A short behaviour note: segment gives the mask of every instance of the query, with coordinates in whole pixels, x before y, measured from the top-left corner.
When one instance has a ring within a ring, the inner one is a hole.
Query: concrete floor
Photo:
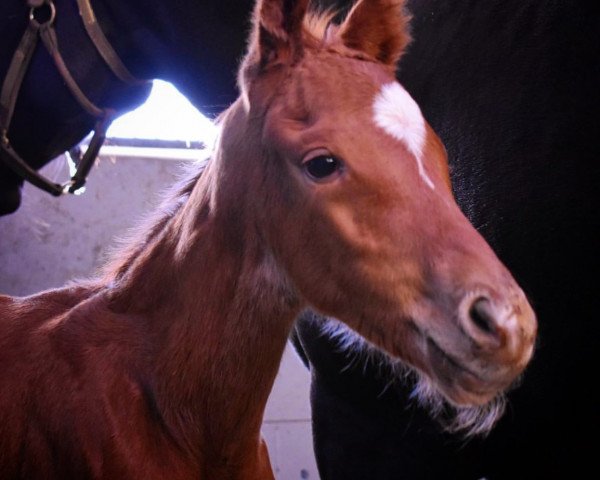
[[[12,295],[25,295],[63,285],[66,281],[91,276],[103,260],[107,248],[135,224],[143,213],[149,211],[158,200],[157,194],[172,184],[180,171],[179,162],[164,159],[115,156],[103,156],[91,173],[86,193],[77,197],[71,196],[58,199],[29,186],[25,187],[23,205],[16,214],[0,218],[0,292]],[[280,371],[266,409],[263,432],[268,444],[277,480],[319,479],[313,453],[309,401],[309,373],[289,346],[282,361]],[[43,170],[47,176],[63,180],[68,177],[64,159],[58,159]]]

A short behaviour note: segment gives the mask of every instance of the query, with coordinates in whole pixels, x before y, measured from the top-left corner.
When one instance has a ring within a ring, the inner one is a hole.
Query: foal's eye
[[[303,163],[303,167],[310,178],[317,181],[326,179],[337,173],[341,168],[342,164],[340,160],[331,155],[319,155]]]

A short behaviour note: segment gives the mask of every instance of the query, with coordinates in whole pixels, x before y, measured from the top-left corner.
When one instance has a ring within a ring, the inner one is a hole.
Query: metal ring
[[[64,195],[72,194],[71,189],[74,185],[74,181],[73,180],[69,180],[61,185],[62,189],[62,190],[61,194]]]
[[[39,28],[43,26],[50,25],[54,22],[56,15],[56,9],[53,0],[45,0],[38,6],[31,6],[29,16],[30,21],[35,27]],[[43,22],[39,22],[35,17],[36,10],[44,7],[42,6],[47,5],[50,9],[50,18]]]

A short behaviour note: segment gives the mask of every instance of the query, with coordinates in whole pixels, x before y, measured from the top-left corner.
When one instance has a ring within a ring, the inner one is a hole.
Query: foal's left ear
[[[411,39],[408,28],[410,17],[404,10],[406,0],[359,0],[354,6],[341,26],[338,34],[345,46],[364,53],[370,57],[394,68]]]
[[[253,33],[250,48],[251,54],[259,56],[258,60],[261,67],[282,61],[295,61],[301,57],[303,48],[302,37],[303,21],[306,13],[309,0],[257,0],[254,13],[253,24]]]

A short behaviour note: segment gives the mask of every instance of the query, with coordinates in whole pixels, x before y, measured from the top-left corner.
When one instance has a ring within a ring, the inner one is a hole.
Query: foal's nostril
[[[468,313],[470,319],[477,328],[486,334],[493,336],[497,336],[498,332],[497,326],[497,320],[495,317],[495,313],[490,301],[484,297],[478,297],[473,303],[470,308]]]

